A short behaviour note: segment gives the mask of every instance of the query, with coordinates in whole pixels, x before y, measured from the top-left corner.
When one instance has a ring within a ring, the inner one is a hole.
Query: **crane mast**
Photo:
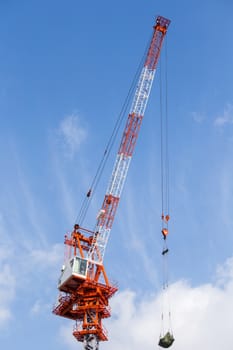
[[[83,342],[85,350],[97,350],[99,346],[99,341],[104,341],[108,340],[107,333],[102,324],[102,319],[110,317],[110,313],[109,300],[117,290],[117,286],[110,283],[104,268],[103,263],[104,255],[111,229],[113,224],[120,198],[134,150],[151,89],[164,37],[171,20],[158,16],[155,23],[153,34],[143,67],[141,72],[124,131],[122,137],[113,169],[101,209],[98,214],[95,228],[93,231],[83,228],[76,224],[71,234],[65,236],[65,243],[68,252],[63,266],[58,284],[59,294],[57,302],[53,310],[54,314],[71,319],[76,321],[75,328],[73,334],[77,340]]]

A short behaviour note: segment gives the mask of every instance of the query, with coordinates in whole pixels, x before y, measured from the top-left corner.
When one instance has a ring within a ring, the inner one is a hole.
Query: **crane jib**
[[[113,169],[105,196],[100,212],[101,217],[97,216],[96,231],[97,232],[96,239],[93,243],[88,253],[88,259],[102,264],[109,236],[114,220],[117,208],[128,171],[130,163],[134,150],[146,108],[154,78],[155,72],[161,49],[163,41],[170,23],[168,19],[158,16],[155,24],[152,38],[146,57],[144,65],[141,72],[133,99],[129,115],[126,123]]]

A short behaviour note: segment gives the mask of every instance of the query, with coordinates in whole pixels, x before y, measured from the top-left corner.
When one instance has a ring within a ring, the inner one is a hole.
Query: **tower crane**
[[[77,341],[83,342],[84,350],[98,350],[100,341],[104,341],[108,340],[107,332],[102,323],[102,319],[110,317],[110,313],[109,300],[117,290],[117,286],[109,282],[103,263],[105,250],[115,217],[120,198],[130,164],[150,93],[162,45],[170,20],[158,15],[153,28],[153,34],[146,57],[138,82],[126,124],[123,133],[116,159],[101,209],[98,214],[96,224],[94,230],[81,227],[77,222],[71,234],[65,236],[65,244],[67,251],[66,257],[61,270],[61,275],[58,282],[58,288],[59,292],[58,299],[53,309],[54,314],[76,321],[73,334]]]

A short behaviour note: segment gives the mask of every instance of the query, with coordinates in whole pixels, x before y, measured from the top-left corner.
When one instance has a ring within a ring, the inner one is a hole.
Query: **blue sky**
[[[57,295],[56,285],[63,258],[63,236],[72,228],[84,196],[94,175],[151,33],[155,17],[159,14],[172,20],[167,36],[168,68],[168,105],[169,115],[171,232],[169,237],[170,295],[173,313],[173,329],[176,340],[172,349],[200,348],[215,350],[220,348],[224,338],[226,349],[230,349],[233,299],[233,221],[232,217],[233,195],[233,133],[233,76],[232,17],[233,5],[230,0],[184,1],[83,1],[0,1],[0,183],[0,342],[5,349],[45,349],[70,350],[83,348],[72,337],[72,322],[52,315],[51,310]],[[110,278],[118,282],[119,292],[111,301],[113,317],[105,322],[110,338],[108,343],[101,344],[101,349],[155,349],[160,330],[162,268],[161,258],[160,213],[161,209],[160,172],[159,74],[157,74],[109,242],[105,258],[105,265]],[[92,226],[103,199],[115,157],[114,151],[110,158],[89,211],[86,226]]]

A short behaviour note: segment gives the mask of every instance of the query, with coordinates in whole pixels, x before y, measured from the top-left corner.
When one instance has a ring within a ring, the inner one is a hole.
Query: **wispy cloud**
[[[64,249],[63,244],[46,245],[42,249],[37,236],[34,237],[34,247],[23,242],[27,240],[26,229],[24,235],[17,230],[14,232],[10,227],[6,225],[3,215],[0,215],[0,239],[2,243],[0,247],[0,331],[9,328],[10,322],[14,317],[13,310],[13,306],[16,296],[19,298],[23,292],[25,297],[32,301],[33,305],[30,312],[33,315],[40,312],[51,309],[51,305],[49,306],[44,300],[49,294],[50,287],[42,288],[40,295],[41,299],[37,301],[38,296],[35,292],[41,287],[42,281],[47,281],[45,285],[49,282],[54,282],[54,296],[56,292],[56,283],[54,279],[58,277],[59,273],[59,267],[62,263]],[[16,237],[18,232],[22,242]],[[40,278],[35,277],[40,275]],[[20,231],[21,225],[18,229]],[[57,274],[55,277],[55,271]],[[36,248],[38,246],[41,248]]]
[[[229,259],[222,269],[218,269],[218,280],[223,273],[224,281],[220,288],[217,282],[215,283],[202,284],[195,288],[185,281],[180,280],[170,286],[169,299],[171,303],[172,321],[175,340],[173,348],[183,350],[187,349],[187,345],[190,350],[194,350],[198,348],[208,350],[217,350],[222,347],[222,343],[224,338],[224,347],[230,350],[232,342],[231,332],[233,320],[233,315],[231,311],[231,307],[233,303],[233,259]],[[101,349],[106,349],[117,350],[121,348],[139,350],[143,348],[152,349],[156,347],[161,330],[161,313],[164,301],[164,297],[161,292],[155,295],[144,295],[143,300],[138,300],[136,293],[131,290],[126,290],[119,293],[111,300],[112,314],[112,318],[105,320],[106,327],[109,331],[109,343],[101,343]],[[60,334],[64,343],[71,349],[74,349],[75,343],[72,337],[72,330],[69,324],[67,327],[62,327]],[[225,269],[226,264],[228,272],[226,279]]]
[[[36,316],[42,313],[47,312],[45,313],[50,313],[51,311],[51,305],[49,303],[45,303],[43,300],[39,299],[37,300],[36,300],[31,308],[30,313],[31,316]]]
[[[191,114],[192,118],[195,122],[200,124],[201,123],[205,120],[205,115],[203,113],[193,112]]]
[[[73,225],[74,218],[76,213],[75,212],[76,207],[75,203],[74,192],[72,189],[70,178],[67,175],[62,166],[60,157],[59,156],[54,150],[53,153],[53,157],[52,161],[54,169],[54,178],[56,179],[57,185],[57,193],[59,193],[60,202],[62,211],[66,217],[68,222]]]
[[[229,147],[225,147],[225,152],[221,159],[221,166],[219,169],[217,180],[215,186],[216,190],[218,194],[216,205],[219,219],[221,221],[221,225],[223,230],[225,239],[229,240],[229,243],[232,239],[233,220],[231,212],[232,212],[233,200],[233,184],[232,180],[233,176],[233,165],[231,161],[232,155],[232,145],[227,146]]]
[[[233,257],[227,259],[223,265],[219,265],[217,268],[217,284],[224,288],[228,283],[233,283]]]
[[[130,180],[127,184],[127,195],[124,196],[124,200],[122,203],[122,216],[118,219],[118,223],[120,226],[119,232],[122,232],[122,241],[124,245],[129,256],[133,256],[135,260],[136,265],[134,266],[137,268],[143,268],[144,274],[147,278],[149,283],[154,286],[158,285],[158,274],[156,269],[152,269],[151,267],[154,263],[154,256],[148,253],[150,247],[148,246],[152,234],[152,238],[154,233],[153,226],[153,222],[154,218],[150,215],[145,219],[147,213],[144,209],[144,204],[137,201],[135,192],[131,188]],[[154,208],[150,208],[151,203],[148,197],[148,211],[149,207],[152,213]],[[146,240],[143,231],[147,232],[148,237]],[[138,215],[138,211],[144,214],[142,215]],[[156,240],[152,241],[155,245],[157,244]],[[131,274],[134,275],[135,272]],[[127,235],[124,233],[127,232]]]
[[[59,244],[53,243],[51,233],[49,229],[51,222],[47,215],[47,210],[49,201],[44,199],[42,192],[38,197],[38,191],[33,186],[32,180],[23,165],[23,161],[18,151],[14,150],[14,152],[9,152],[9,158],[7,164],[11,175],[2,189],[0,201],[0,307],[0,331],[4,331],[10,330],[10,322],[16,317],[18,317],[19,307],[15,303],[16,299],[25,298],[33,305],[31,313],[35,313],[38,308],[38,304],[36,300],[40,299],[40,310],[45,303],[43,299],[47,301],[52,293],[51,290],[54,286],[54,295],[56,295],[56,280],[59,275],[59,269],[62,263],[63,257],[63,243]],[[4,159],[1,159],[1,167],[5,169]],[[25,314],[31,311],[25,309]]]
[[[230,349],[232,344],[231,333],[233,318],[231,307],[233,303],[233,259],[229,259],[223,267],[218,269],[218,279],[224,274],[224,282],[220,288],[217,283],[209,284],[202,284],[195,288],[185,281],[180,280],[170,286],[169,298],[171,302],[172,319],[175,342],[172,348],[183,350],[187,349],[187,343],[190,350],[194,350],[198,348],[205,348],[205,350],[218,350],[220,347],[224,338],[224,348]],[[105,323],[109,332],[109,342],[105,343],[101,343],[101,349],[105,349],[118,350],[119,348],[139,350],[143,348],[153,349],[157,344],[161,330],[161,314],[164,297],[161,292],[155,295],[145,295],[142,300],[138,300],[136,293],[131,290],[126,290],[119,293],[111,300],[112,312],[112,317],[106,320]],[[60,328],[60,335],[63,342],[71,349],[75,349],[75,341],[72,336],[72,327],[69,325]],[[227,266],[228,273],[226,278],[225,267]]]
[[[61,265],[64,249],[64,245],[62,244],[55,244],[52,246],[46,248],[48,249],[32,249],[30,253],[30,260],[35,264],[39,266],[41,267],[39,268],[44,268],[48,269],[48,267],[50,267],[59,266],[59,262]]]
[[[13,318],[11,310],[11,303],[13,302],[15,295],[16,276],[15,276],[13,271],[9,264],[5,263],[2,265],[1,263],[0,280],[0,328],[5,328],[8,324],[9,321]]]
[[[32,229],[33,234],[42,245],[46,245],[46,233],[45,228],[42,221],[43,211],[39,204],[37,196],[34,193],[33,189],[30,188],[30,181],[24,173],[20,164],[18,162],[17,173],[17,177],[21,193],[17,193],[21,197],[20,199],[24,201],[24,208],[26,208],[27,220]],[[38,217],[38,211],[41,214]],[[22,215],[25,216],[25,213]]]
[[[77,350],[78,346],[77,344],[77,340],[72,336],[72,322],[69,322],[69,324],[65,324],[60,327],[59,332],[59,338],[60,338],[62,343],[66,345],[66,349],[68,347],[69,350]]]
[[[233,124],[233,105],[228,103],[224,109],[223,114],[218,116],[214,121],[214,125],[219,127],[224,126],[228,124]]]
[[[60,123],[58,130],[58,134],[61,139],[62,146],[64,153],[65,156],[72,158],[79,149],[81,144],[84,142],[87,136],[87,132],[85,128],[81,125],[81,121],[78,115],[76,114],[72,114],[70,115],[65,117]]]
[[[52,130],[49,134],[49,141],[51,148],[51,157],[52,173],[54,174],[53,183],[56,187],[56,194],[57,194],[61,204],[61,209],[68,222],[73,225],[77,212],[77,192],[82,190],[80,184],[85,183],[89,177],[86,170],[85,159],[82,152],[79,152],[84,143],[88,134],[88,130],[79,116],[75,113],[67,116],[60,121],[59,125]],[[76,159],[75,167],[72,163],[75,156],[79,153],[79,155]],[[75,183],[75,189],[73,186]]]
[[[11,309],[12,302],[14,301],[16,290],[16,276],[15,272],[12,267],[9,263],[14,257],[12,245],[10,241],[7,237],[7,233],[4,221],[3,215],[0,213],[0,238],[2,243],[0,249],[0,267],[1,265],[0,274],[0,329],[5,329],[8,325],[9,322],[13,317]]]

